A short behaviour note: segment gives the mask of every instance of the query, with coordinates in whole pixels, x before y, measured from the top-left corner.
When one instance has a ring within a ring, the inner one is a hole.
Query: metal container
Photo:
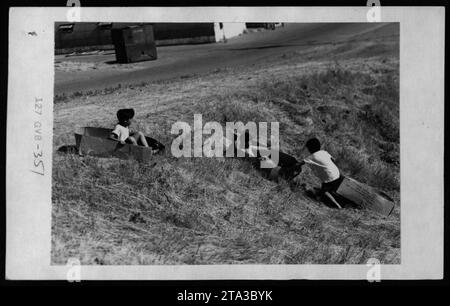
[[[116,59],[118,63],[128,63],[151,60],[157,60],[157,55],[156,46],[154,38],[152,25],[142,25],[138,26],[129,26],[122,28],[110,30],[113,43],[115,47]]]

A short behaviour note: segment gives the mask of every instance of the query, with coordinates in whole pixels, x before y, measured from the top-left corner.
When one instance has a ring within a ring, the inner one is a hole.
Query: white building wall
[[[244,23],[236,23],[232,22],[234,23],[214,23],[214,27],[215,35],[216,42],[223,41],[225,36],[225,40],[230,38],[235,37],[243,33],[246,28],[246,24]],[[222,24],[222,29],[220,28],[220,24]]]

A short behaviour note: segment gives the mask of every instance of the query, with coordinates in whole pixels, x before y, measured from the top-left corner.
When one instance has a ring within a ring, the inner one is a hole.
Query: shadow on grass
[[[62,153],[74,154],[78,154],[78,150],[76,146],[74,145],[63,145],[57,149],[57,152]]]

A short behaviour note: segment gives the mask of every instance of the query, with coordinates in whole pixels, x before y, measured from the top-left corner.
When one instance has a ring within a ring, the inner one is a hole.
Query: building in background
[[[99,22],[64,23],[58,22],[55,25],[55,54],[62,54],[77,51],[83,51],[99,49],[114,49],[111,37],[111,30],[133,25],[141,25],[144,23],[121,23]],[[245,23],[153,23],[154,39],[157,46],[183,44],[208,43],[222,41],[242,34],[246,28]]]
[[[226,41],[229,38],[235,37],[241,35],[246,29],[246,23],[214,23],[214,27],[215,39],[216,42],[222,41]]]

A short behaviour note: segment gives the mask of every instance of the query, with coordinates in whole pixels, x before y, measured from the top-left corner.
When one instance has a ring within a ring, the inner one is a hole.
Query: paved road
[[[378,32],[381,36],[390,31],[380,31],[380,29],[392,27],[390,25],[375,23],[359,23],[355,24],[345,23],[338,24],[321,23],[317,24],[288,24],[273,31],[251,32],[229,40],[225,43],[220,43],[158,47],[158,60],[131,64],[123,64],[120,69],[92,69],[85,71],[55,71],[55,94],[68,93],[79,91],[85,91],[128,84],[134,84],[146,81],[163,80],[193,74],[198,74],[211,71],[218,68],[231,67],[237,67],[253,64],[294,49],[307,48],[311,46],[348,40],[354,37],[370,37],[371,33]],[[114,64],[115,56],[113,51],[103,55],[89,56],[57,57],[56,60],[62,62],[67,61],[101,63],[105,66],[118,67]],[[128,65],[131,69],[126,69],[124,65]]]

